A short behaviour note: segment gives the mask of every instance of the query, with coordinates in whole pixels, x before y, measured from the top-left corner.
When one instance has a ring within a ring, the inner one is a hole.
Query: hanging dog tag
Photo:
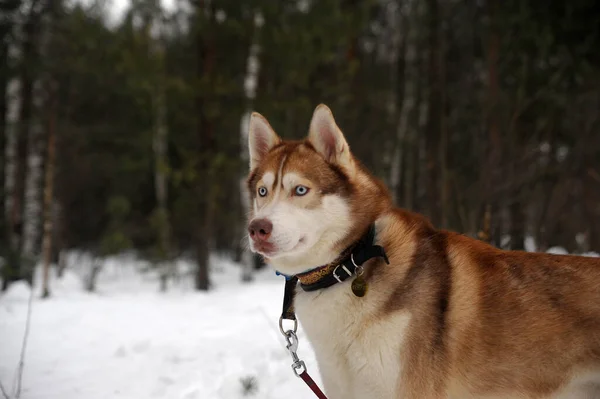
[[[351,288],[354,295],[358,297],[362,297],[366,294],[368,286],[366,280],[361,276],[357,276],[352,283]]]
[[[366,281],[363,277],[364,269],[360,266],[356,266],[356,273],[357,277],[353,281],[351,287],[353,294],[358,297],[362,297],[366,294],[368,286]]]

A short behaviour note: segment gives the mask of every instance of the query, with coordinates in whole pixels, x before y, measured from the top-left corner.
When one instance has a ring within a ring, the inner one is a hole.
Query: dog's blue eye
[[[299,185],[295,187],[295,194],[298,196],[302,196],[308,193],[308,188],[304,186],[300,185]]]
[[[259,188],[258,191],[259,196],[264,197],[267,195],[268,191],[266,188],[266,187],[263,186]]]

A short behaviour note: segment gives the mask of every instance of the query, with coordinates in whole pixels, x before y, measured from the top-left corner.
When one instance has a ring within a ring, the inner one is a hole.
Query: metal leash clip
[[[284,333],[284,336],[287,342],[286,348],[292,357],[293,363],[291,366],[293,370],[297,377],[301,377],[299,375],[306,371],[306,367],[304,361],[300,360],[297,354],[298,344],[298,340],[297,336],[294,331],[289,330]]]

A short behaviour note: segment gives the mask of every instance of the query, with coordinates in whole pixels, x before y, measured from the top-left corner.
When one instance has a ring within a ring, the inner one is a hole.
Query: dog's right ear
[[[260,114],[256,112],[253,112],[250,119],[248,136],[249,138],[250,170],[254,169],[271,149],[276,145],[282,141],[270,125],[268,121]]]
[[[340,165],[346,168],[349,172],[353,171],[353,163],[348,144],[343,134],[337,125],[330,109],[325,104],[320,104],[314,111],[310,124],[308,140],[322,157],[329,162]]]

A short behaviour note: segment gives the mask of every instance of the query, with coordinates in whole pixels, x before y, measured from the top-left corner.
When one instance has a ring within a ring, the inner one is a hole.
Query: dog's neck
[[[321,240],[311,248],[303,253],[292,257],[284,257],[273,259],[267,259],[268,263],[277,271],[294,271],[293,276],[324,266],[333,264],[338,261],[345,251],[352,247],[364,236],[371,225],[393,206],[390,194],[386,187],[359,167],[352,179],[355,185],[360,185],[362,189],[355,194],[351,201],[353,207],[352,212],[355,223],[344,237],[334,242]]]
[[[311,268],[304,272],[297,274],[296,276],[301,284],[307,285],[314,284],[324,276],[329,274],[344,260],[349,257],[355,247],[358,243],[355,243],[343,251],[332,261],[326,264]]]

